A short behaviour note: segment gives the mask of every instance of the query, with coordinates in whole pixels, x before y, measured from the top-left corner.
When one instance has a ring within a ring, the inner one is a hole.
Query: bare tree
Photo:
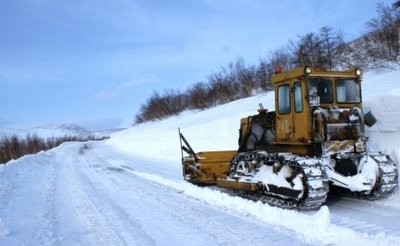
[[[188,103],[188,108],[191,109],[203,109],[207,108],[211,106],[211,104],[208,99],[207,101],[209,90],[208,86],[203,82],[198,82],[192,86],[193,87],[189,89],[187,93]]]
[[[343,36],[341,32],[334,32],[332,27],[325,26],[320,29],[321,53],[321,64],[320,66],[331,70],[332,69],[340,65],[340,59],[343,54],[341,48],[345,43],[343,39]]]
[[[55,138],[51,138],[46,141],[42,138],[35,135],[28,135],[26,139],[22,139],[15,135],[9,137],[4,135],[0,140],[0,164],[3,164],[11,160],[16,159],[28,154],[33,154],[56,147],[65,142],[76,141],[83,142],[91,140],[103,140],[109,137],[103,137],[87,136],[83,137],[73,136],[67,136]]]
[[[258,66],[256,67],[255,76],[256,83],[260,86],[261,89],[265,91],[270,90],[273,88],[270,82],[270,78],[274,71],[273,67],[269,61],[265,59],[260,59],[259,62]]]
[[[302,36],[298,36],[298,42],[290,41],[289,51],[290,50],[292,54],[292,58],[294,62],[295,66],[301,66],[308,65],[316,67],[323,69],[332,69],[337,67],[341,65],[341,60],[340,58],[342,55],[340,47],[342,47],[345,43],[343,39],[343,35],[339,32],[335,32],[332,27],[325,26],[321,28],[319,33],[315,33],[311,32]]]
[[[367,32],[364,39],[368,46],[366,50],[367,55],[371,58],[371,67],[380,68],[390,67],[391,64],[400,64],[400,10],[397,8],[392,8],[381,3],[378,3],[377,9],[378,17],[374,18],[367,23]]]
[[[290,52],[290,48],[288,47],[281,47],[272,52],[269,53],[268,58],[270,65],[271,65],[272,73],[274,72],[274,68],[278,65],[284,70],[288,70],[293,68],[297,66],[296,62],[295,61],[297,57],[294,57]],[[293,48],[295,49],[296,45],[292,43]]]
[[[320,37],[316,34],[312,32],[309,33],[302,36],[298,36],[299,40],[296,42],[291,41],[291,49],[295,60],[294,61],[297,66],[311,65],[309,66],[324,68],[324,65],[322,61],[322,50],[321,41]]]
[[[250,66],[246,67],[245,63],[243,58],[240,58],[236,61],[234,71],[236,79],[236,81],[238,89],[236,97],[239,98],[249,97],[249,96],[253,95],[255,90],[260,86],[256,84],[255,75],[256,71],[254,66]]]

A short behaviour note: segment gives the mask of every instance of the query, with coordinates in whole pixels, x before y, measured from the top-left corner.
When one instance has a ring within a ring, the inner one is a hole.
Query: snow
[[[273,167],[271,166],[262,165],[258,170],[258,171],[254,177],[252,177],[251,181],[256,183],[261,182],[268,181],[267,185],[270,184],[280,187],[293,188],[291,189],[302,191],[304,188],[303,184],[301,181],[300,177],[296,176],[291,182],[292,182],[293,186],[288,182],[286,178],[291,176],[292,174],[292,169],[290,168],[286,165],[281,168],[278,173],[273,172]],[[241,182],[246,182],[247,180],[246,178],[242,178]],[[300,193],[299,196],[301,195]]]
[[[178,126],[195,151],[236,149],[240,117],[256,114],[258,103],[262,102],[265,108],[272,109],[274,104],[272,92],[237,101],[201,112],[186,112],[176,117],[157,122],[152,122],[132,127],[112,134],[110,139],[102,142],[66,143],[54,149],[14,160],[0,167],[0,245],[400,245],[400,195],[397,191],[388,198],[376,201],[365,201],[331,195],[326,205],[317,211],[306,211],[286,210],[234,196],[231,192],[213,187],[198,187],[182,180],[178,131]],[[366,112],[372,110],[379,123],[366,131],[370,139],[368,148],[372,150],[385,150],[398,163],[400,159],[400,144],[397,140],[400,135],[400,70],[383,74],[365,74],[363,84],[363,96]]]
[[[46,139],[54,137],[75,136],[87,136],[92,133],[83,128],[73,124],[52,124],[50,125],[41,126],[28,129],[20,129],[0,128],[0,137],[5,136],[9,137],[14,135],[20,138],[24,139],[28,135],[36,135]]]

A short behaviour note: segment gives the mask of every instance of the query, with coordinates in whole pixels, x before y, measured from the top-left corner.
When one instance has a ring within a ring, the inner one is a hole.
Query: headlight
[[[355,69],[355,75],[359,77],[362,75],[362,70],[360,68],[356,68],[358,69]]]
[[[307,74],[307,75],[311,73],[312,70],[310,66],[306,66],[304,69],[305,74]]]

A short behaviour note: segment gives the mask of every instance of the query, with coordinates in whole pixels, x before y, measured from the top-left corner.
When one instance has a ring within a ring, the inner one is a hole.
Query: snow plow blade
[[[179,129],[179,133],[182,155],[182,159],[183,177],[185,181],[199,185],[217,185],[217,179],[225,178],[229,175],[230,167],[230,162],[237,152],[236,150],[214,151],[210,151],[200,152],[196,153],[183,135]],[[189,155],[184,157],[183,152]]]
[[[192,156],[186,157],[182,159],[183,171],[184,179],[189,182],[196,184],[209,185],[217,185],[217,179],[225,178],[229,173],[230,166],[230,162],[233,157],[237,151],[229,150],[227,151],[215,151],[203,152],[195,153],[196,158]],[[195,159],[198,159],[197,163]]]
[[[259,183],[247,182],[243,182],[238,180],[232,179],[218,179],[217,181],[217,185],[218,187],[230,189],[258,193],[263,194],[261,193],[267,192],[274,193],[275,196],[281,196],[287,198],[298,199],[302,192],[302,190],[295,190],[284,187],[279,187],[275,185],[269,184],[267,185]]]

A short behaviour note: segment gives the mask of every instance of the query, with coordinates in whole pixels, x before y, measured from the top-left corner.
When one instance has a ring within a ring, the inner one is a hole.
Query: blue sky
[[[193,83],[206,80],[207,76],[241,56],[249,64],[255,64],[260,57],[264,57],[271,51],[287,44],[290,39],[295,40],[297,35],[318,31],[323,26],[330,26],[343,32],[345,39],[349,40],[362,34],[367,21],[376,16],[376,6],[379,1],[390,5],[395,1],[349,0],[284,0],[276,1],[250,0],[246,1],[224,0],[111,0],[0,0],[0,127],[17,128],[26,128],[54,123],[75,123],[92,130],[112,128],[131,123],[140,107],[154,91],[162,92],[166,89],[185,89]]]

